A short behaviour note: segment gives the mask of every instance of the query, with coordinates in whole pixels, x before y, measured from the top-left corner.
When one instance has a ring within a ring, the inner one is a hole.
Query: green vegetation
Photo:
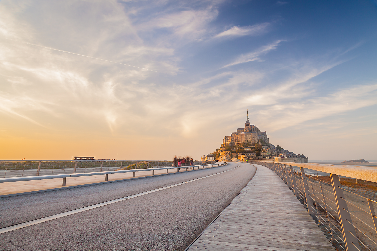
[[[255,146],[255,152],[257,157],[261,156],[262,149],[262,145],[258,143],[256,143]]]
[[[149,162],[145,161],[141,162],[138,162],[119,169],[119,170],[123,170],[140,169],[149,169],[147,168],[151,167]]]

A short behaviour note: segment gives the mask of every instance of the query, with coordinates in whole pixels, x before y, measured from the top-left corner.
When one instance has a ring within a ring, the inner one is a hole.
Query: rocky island
[[[256,126],[251,124],[249,120],[248,111],[247,112],[247,120],[243,128],[239,128],[229,136],[225,136],[220,148],[216,149],[216,151],[207,155],[202,156],[201,161],[242,161],[246,162],[250,160],[275,159],[275,157],[281,162],[288,162],[307,163],[309,159],[302,154],[296,154],[293,152],[286,150],[278,145],[276,146],[270,143],[266,133],[266,131],[262,131]]]
[[[369,162],[363,159],[358,159],[360,160],[351,160],[340,162],[343,164],[360,164],[369,163]]]

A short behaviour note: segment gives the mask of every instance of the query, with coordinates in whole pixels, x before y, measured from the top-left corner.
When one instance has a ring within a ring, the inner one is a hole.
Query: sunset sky
[[[196,159],[219,148],[224,136],[232,133],[246,121],[246,109],[249,109],[250,122],[267,133],[271,143],[297,153],[301,153],[314,160],[376,159],[377,150],[377,6],[374,0],[325,1],[217,0],[182,1],[158,0],[104,0],[100,1],[0,0],[0,159],[70,159],[74,156],[94,156],[98,158],[137,159],[171,159],[175,156],[190,156]]]

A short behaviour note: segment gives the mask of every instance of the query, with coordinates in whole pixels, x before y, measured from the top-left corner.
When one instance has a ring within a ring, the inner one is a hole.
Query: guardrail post
[[[101,162],[101,168],[100,166],[101,171],[100,169],[101,173],[103,169],[103,162]]]
[[[351,222],[352,222],[351,219],[346,202],[344,198],[344,197],[339,178],[336,174],[331,174],[331,177],[332,185],[335,197],[337,208],[339,218],[345,243],[345,246],[346,250],[350,251],[354,250],[358,250],[359,245],[357,240],[355,236],[356,236],[355,229]]]
[[[310,195],[309,190],[308,182],[307,181],[307,177],[305,175],[304,168],[302,167],[300,167],[302,176],[302,178],[304,189],[305,196],[308,209],[308,213],[315,219],[316,219],[315,214],[315,210],[313,206],[313,200]]]
[[[152,176],[154,176],[154,170],[152,170]]]
[[[131,172],[133,173],[133,177],[135,177],[135,171]]]
[[[105,174],[105,181],[108,181],[108,174]]]
[[[371,215],[371,217],[372,217],[375,229],[376,233],[377,231],[377,216],[375,214],[374,207],[372,201],[369,199],[367,199]]]
[[[37,172],[37,176],[39,176],[40,172],[40,170],[42,162],[40,160],[39,163]]]
[[[64,177],[63,180],[62,186],[66,186],[66,177]]]
[[[75,161],[74,172],[75,173],[76,173],[77,163],[79,162]]]
[[[167,173],[169,173],[169,169],[167,167],[166,171],[167,169]]]
[[[180,168],[177,168],[177,172],[181,171],[180,170]]]

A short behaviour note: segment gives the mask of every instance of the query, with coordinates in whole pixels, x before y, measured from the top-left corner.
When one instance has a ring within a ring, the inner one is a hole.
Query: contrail
[[[137,68],[145,71],[158,72],[156,71],[147,69],[147,68],[140,67],[122,63],[109,60],[95,57],[93,57],[81,54],[71,52],[63,50],[53,48],[41,45],[39,45],[23,41],[10,39],[10,40],[34,46],[38,47],[45,48],[52,50],[75,55],[85,57],[92,59],[103,61],[116,64]]]

